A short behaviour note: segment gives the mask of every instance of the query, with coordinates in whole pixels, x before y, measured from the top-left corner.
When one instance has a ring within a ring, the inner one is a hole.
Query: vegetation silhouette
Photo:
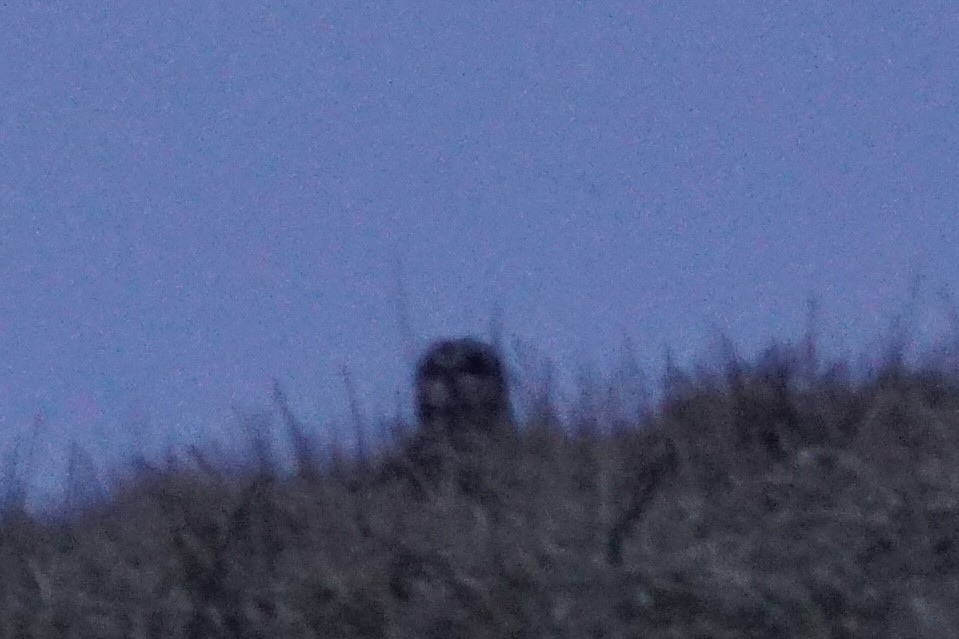
[[[854,375],[848,362],[820,362],[812,337],[795,344],[776,343],[749,361],[727,343],[720,364],[687,371],[668,366],[659,403],[627,420],[596,411],[611,397],[597,384],[570,421],[541,406],[521,421],[513,420],[500,358],[479,342],[443,342],[421,359],[417,379],[418,425],[395,423],[396,438],[357,457],[318,448],[277,385],[274,416],[286,426],[297,459],[292,474],[282,472],[265,429],[250,425],[250,453],[243,464],[226,464],[195,448],[186,459],[172,455],[161,465],[138,464],[132,479],[114,486],[110,494],[52,519],[29,515],[16,491],[0,524],[1,635],[29,637],[503,637],[943,637],[959,635],[959,374],[955,366],[906,364],[896,343],[886,350],[878,366]],[[450,369],[482,378],[496,401],[473,403],[450,391]],[[616,392],[648,396],[648,388],[626,388]],[[443,452],[417,450],[429,442]],[[496,413],[488,423],[473,417]],[[435,362],[460,361],[451,369]]]

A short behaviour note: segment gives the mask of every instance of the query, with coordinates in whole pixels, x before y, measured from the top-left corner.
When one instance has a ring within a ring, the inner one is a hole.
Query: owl
[[[430,500],[450,486],[472,500],[488,504],[496,501],[496,459],[503,458],[502,451],[511,451],[516,434],[503,362],[493,347],[472,337],[438,341],[430,346],[418,361],[415,371],[415,399],[418,427],[415,433],[404,441],[399,455],[387,457],[379,474],[381,482],[392,482],[398,479],[409,484],[416,498]]]
[[[416,368],[415,393],[418,420],[421,433],[428,436],[456,439],[460,434],[491,435],[509,426],[512,420],[508,387],[503,364],[497,352],[492,346],[473,338],[458,338],[439,341],[431,346],[420,359]]]

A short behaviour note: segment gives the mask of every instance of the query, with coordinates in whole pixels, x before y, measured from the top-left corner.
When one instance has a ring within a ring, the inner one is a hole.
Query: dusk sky
[[[324,438],[350,418],[345,369],[368,418],[406,409],[414,353],[439,336],[488,333],[497,323],[507,347],[526,344],[574,375],[584,363],[604,372],[621,360],[626,342],[641,364],[659,372],[668,346],[684,362],[704,351],[720,330],[749,352],[773,339],[801,334],[810,297],[819,300],[822,344],[833,352],[866,350],[907,306],[914,281],[923,286],[912,317],[918,336],[932,344],[950,326],[949,305],[959,294],[959,4],[952,1],[652,2],[224,2],[171,0],[163,3],[11,2],[0,8],[0,458],[41,424],[29,481],[38,494],[58,487],[71,441],[80,443],[104,465],[131,450],[213,438],[243,440],[236,414],[270,406],[272,378],[280,380],[297,412]]]

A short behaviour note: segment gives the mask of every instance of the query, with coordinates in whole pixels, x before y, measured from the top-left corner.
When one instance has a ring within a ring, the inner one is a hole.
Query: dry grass
[[[646,422],[608,435],[585,427],[573,436],[546,419],[470,454],[439,451],[445,467],[424,479],[399,445],[377,458],[329,467],[317,462],[279,394],[278,404],[300,450],[300,470],[293,479],[278,479],[266,462],[238,474],[197,462],[147,471],[109,499],[55,524],[9,513],[0,529],[0,637],[233,637],[413,637],[422,639],[490,637],[808,637],[959,637],[959,379],[893,365],[855,385],[836,371],[815,371],[784,349],[772,349],[756,363],[747,366],[731,356],[723,374],[673,381],[667,400]]]

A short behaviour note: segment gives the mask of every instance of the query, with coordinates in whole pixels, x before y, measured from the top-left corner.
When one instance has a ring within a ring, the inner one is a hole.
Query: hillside
[[[365,459],[318,455],[278,391],[275,414],[286,422],[299,454],[294,478],[274,473],[269,442],[252,440],[250,461],[240,468],[218,465],[202,452],[155,469],[141,464],[135,478],[102,503],[90,505],[57,522],[35,519],[14,508],[0,526],[0,637],[395,637],[438,638],[507,637],[959,637],[959,378],[953,373],[907,366],[891,355],[877,369],[855,380],[841,364],[822,366],[798,349],[775,345],[751,363],[730,354],[721,370],[696,375],[668,370],[666,398],[654,409],[626,421],[586,411],[563,425],[544,409],[510,436],[486,443],[472,456],[446,450],[443,469],[425,478],[403,453],[410,433]]]

